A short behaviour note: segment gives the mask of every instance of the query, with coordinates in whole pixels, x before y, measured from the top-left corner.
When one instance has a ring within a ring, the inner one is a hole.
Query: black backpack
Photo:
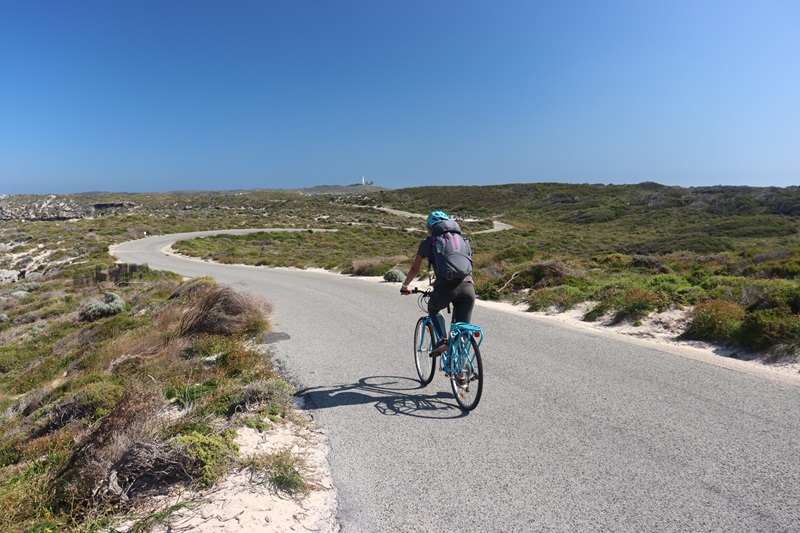
[[[437,279],[442,280],[454,281],[461,280],[472,274],[472,249],[470,244],[461,234],[461,228],[454,220],[441,220],[432,225],[431,248],[428,261],[432,264]]]

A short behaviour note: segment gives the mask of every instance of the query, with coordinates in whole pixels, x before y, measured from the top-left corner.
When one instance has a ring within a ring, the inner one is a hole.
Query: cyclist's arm
[[[423,260],[423,258],[418,254],[417,254],[406,278],[401,287],[401,294],[410,294],[409,285],[416,277],[419,274]]]

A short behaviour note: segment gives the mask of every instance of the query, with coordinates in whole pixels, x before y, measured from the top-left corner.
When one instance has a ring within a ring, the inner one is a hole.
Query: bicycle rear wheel
[[[429,356],[434,343],[434,338],[430,321],[425,317],[421,317],[416,324],[414,336],[414,348],[415,364],[419,378],[423,385],[427,385],[432,381],[435,369],[436,362],[436,358]]]
[[[467,411],[473,410],[478,404],[481,398],[483,382],[483,373],[482,362],[479,348],[474,339],[470,335],[468,344],[466,342],[466,353],[462,354],[457,363],[458,367],[458,372],[453,372],[450,378],[452,390],[456,400],[460,407]]]

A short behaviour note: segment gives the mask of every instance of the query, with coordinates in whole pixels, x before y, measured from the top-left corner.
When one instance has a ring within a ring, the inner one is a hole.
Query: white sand
[[[303,428],[290,423],[273,425],[270,429],[262,433],[250,428],[239,428],[237,440],[242,457],[258,454],[279,452],[288,449],[299,459],[301,473],[312,489],[306,496],[294,497],[279,494],[260,479],[252,478],[248,471],[242,470],[231,473],[206,490],[175,495],[168,503],[173,505],[179,502],[194,502],[191,506],[173,513],[166,524],[158,526],[152,530],[159,533],[174,532],[213,533],[313,531],[323,533],[331,533],[340,530],[336,521],[336,495],[327,461],[328,447],[325,434],[309,420]]]

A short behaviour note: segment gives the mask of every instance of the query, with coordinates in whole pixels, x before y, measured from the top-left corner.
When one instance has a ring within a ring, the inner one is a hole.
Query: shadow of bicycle
[[[390,376],[373,376],[360,379],[357,383],[327,387],[311,387],[298,391],[296,396],[302,398],[305,409],[326,409],[352,405],[373,404],[380,413],[387,415],[401,415],[425,418],[451,419],[465,416],[469,414],[458,407],[451,393],[442,391],[431,393],[425,393],[425,388],[420,386],[418,381],[406,377]]]

